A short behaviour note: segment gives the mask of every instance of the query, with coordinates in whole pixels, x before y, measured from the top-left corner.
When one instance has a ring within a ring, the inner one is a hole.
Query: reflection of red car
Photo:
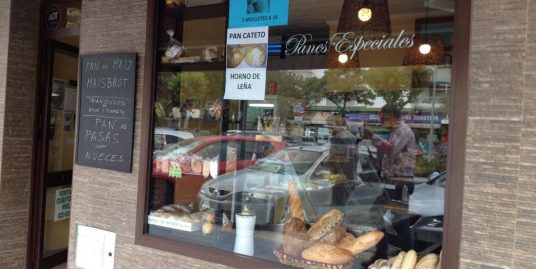
[[[256,159],[262,158],[286,147],[286,143],[267,137],[223,136],[209,136],[205,137],[197,137],[181,141],[161,151],[155,153],[153,157],[152,178],[153,189],[152,208],[158,208],[165,204],[173,203],[192,202],[196,200],[199,189],[204,182],[212,178],[208,170],[210,162],[218,162],[218,175],[228,172],[245,168],[254,164]]]

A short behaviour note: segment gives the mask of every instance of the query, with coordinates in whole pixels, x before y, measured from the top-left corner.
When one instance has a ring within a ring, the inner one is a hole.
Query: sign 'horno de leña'
[[[81,56],[80,64],[78,129],[76,163],[82,165],[125,172],[131,172],[133,137],[135,98],[135,90],[136,54],[131,53],[123,54],[107,54],[85,55]]]
[[[286,55],[303,55],[324,54],[328,52],[330,45],[337,53],[345,53],[349,54],[349,58],[353,59],[359,50],[365,50],[395,49],[400,48],[400,49],[413,47],[414,43],[415,33],[407,35],[405,30],[401,30],[398,35],[385,35],[379,38],[373,39],[367,39],[365,36],[359,35],[354,32],[341,32],[333,34],[330,39],[323,42],[312,42],[313,38],[312,34],[296,34],[290,37],[286,43]]]

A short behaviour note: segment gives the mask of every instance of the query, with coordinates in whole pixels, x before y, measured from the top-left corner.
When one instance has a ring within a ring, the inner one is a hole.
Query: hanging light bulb
[[[344,53],[340,54],[338,57],[338,61],[343,64],[347,62],[348,60],[348,55]]]
[[[365,22],[369,21],[372,17],[372,11],[369,6],[368,0],[366,0],[362,2],[364,6],[358,10],[358,19],[363,22]]]
[[[429,54],[431,50],[431,45],[427,43],[424,43],[419,46],[419,52],[424,55]]]
[[[429,9],[428,4],[429,6],[428,0],[426,0],[426,4],[425,2],[426,8],[426,15],[425,34],[425,38],[424,43],[422,43],[419,47],[419,52],[424,55],[425,55],[429,54],[431,50],[431,46],[428,41],[428,15]]]

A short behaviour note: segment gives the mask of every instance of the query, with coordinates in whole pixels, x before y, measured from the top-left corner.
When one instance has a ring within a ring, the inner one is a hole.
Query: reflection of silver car
[[[409,203],[409,211],[413,213],[424,217],[443,216],[444,214],[444,204],[446,181],[446,173],[442,173],[432,178],[425,183],[417,184],[415,187],[414,193],[410,196]]]
[[[256,215],[257,224],[275,224],[283,222],[287,216],[288,204],[288,184],[290,180],[296,180],[302,201],[306,220],[311,223],[328,211],[333,208],[338,208],[347,215],[363,213],[370,209],[376,199],[382,192],[382,185],[376,171],[366,156],[360,156],[356,166],[356,178],[350,178],[343,173],[340,161],[330,160],[329,151],[326,147],[311,146],[309,147],[292,147],[279,151],[268,157],[258,160],[255,166],[232,173],[226,174],[206,182],[201,188],[199,195],[202,206],[206,206],[229,213],[240,211],[245,202]]]
[[[433,250],[442,246],[443,225],[444,205],[445,190],[447,177],[446,172],[444,172],[434,177],[425,183],[417,184],[415,187],[414,193],[409,197],[409,211],[419,216],[415,223],[413,223],[412,228],[413,231],[417,240],[431,243],[431,245],[427,246],[427,249]]]

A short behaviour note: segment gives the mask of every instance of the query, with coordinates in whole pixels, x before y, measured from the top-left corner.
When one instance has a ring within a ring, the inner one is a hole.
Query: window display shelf
[[[150,234],[181,241],[213,247],[230,252],[233,252],[236,235],[235,231],[230,232],[222,231],[220,225],[215,225],[216,227],[213,233],[203,235],[201,231],[190,232],[149,224],[148,227]],[[261,230],[256,232],[260,237],[255,238],[254,245],[255,255],[266,260],[277,262],[276,258],[273,254],[273,251],[281,245],[282,239],[281,237],[274,237],[271,232]]]

